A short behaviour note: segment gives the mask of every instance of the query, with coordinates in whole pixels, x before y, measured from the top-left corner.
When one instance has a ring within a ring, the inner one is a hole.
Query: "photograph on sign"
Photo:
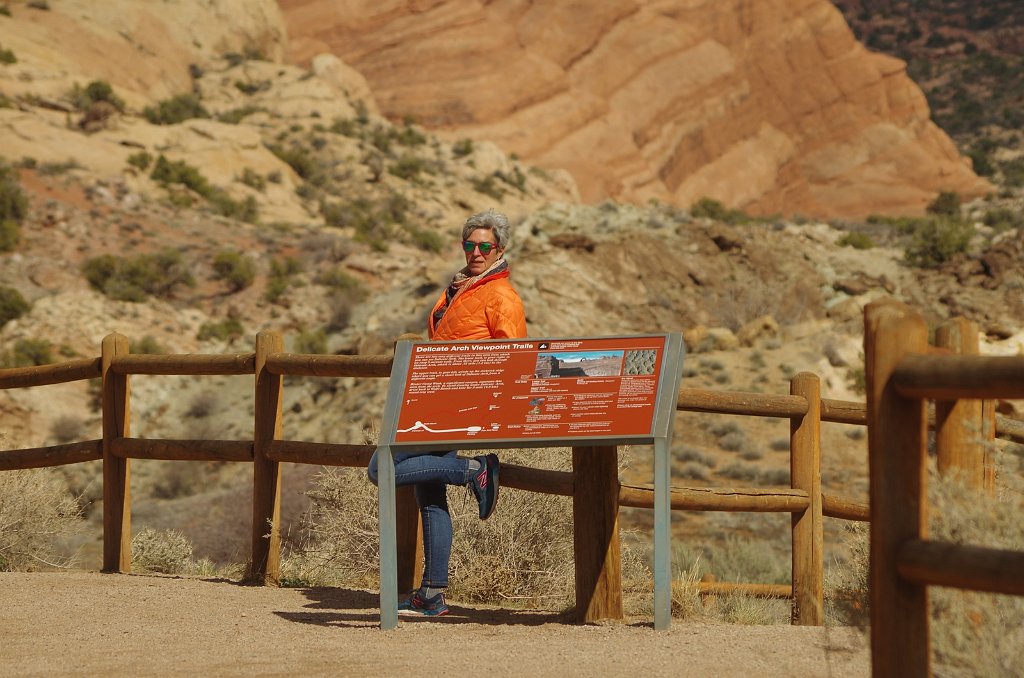
[[[458,342],[429,342],[413,343],[394,438],[395,443],[433,443],[442,441],[547,438],[557,439],[611,436],[642,436],[651,434],[665,340],[664,336],[616,338]]]

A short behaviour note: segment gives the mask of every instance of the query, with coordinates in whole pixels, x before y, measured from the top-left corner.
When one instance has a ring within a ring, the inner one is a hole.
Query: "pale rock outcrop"
[[[839,11],[827,0],[613,0],[587,5],[556,3],[411,0],[381,3],[376,0],[279,0],[289,34],[288,58],[300,64],[325,51],[335,53],[365,76],[385,115],[413,115],[420,123],[457,135],[492,140],[532,164],[570,170],[587,202],[610,198],[635,202],[655,198],[686,207],[704,195],[756,214],[773,213],[860,217],[873,213],[920,213],[941,189],[976,197],[991,187],[973,173],[947,136],[931,122],[924,94],[906,75],[904,62],[869,51],[856,41]]]

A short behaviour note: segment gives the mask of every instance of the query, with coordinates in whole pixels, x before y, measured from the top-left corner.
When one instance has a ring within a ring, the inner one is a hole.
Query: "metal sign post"
[[[452,342],[397,342],[379,443],[378,470],[380,545],[381,629],[397,627],[397,552],[394,451],[408,452],[560,446],[645,444],[654,446],[655,524],[654,539],[655,629],[667,629],[670,623],[671,575],[669,478],[671,440],[684,352],[680,333],[586,338],[529,339]]]

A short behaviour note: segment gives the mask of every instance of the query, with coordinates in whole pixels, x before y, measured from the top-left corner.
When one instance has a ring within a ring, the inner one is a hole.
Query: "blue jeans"
[[[456,450],[444,452],[418,453],[393,453],[396,486],[414,485],[414,490],[421,517],[423,529],[424,563],[421,586],[445,589],[448,585],[448,570],[453,538],[452,523],[447,501],[446,485],[467,485],[471,479],[469,459],[458,457]],[[377,454],[376,450],[368,465],[368,475],[371,482],[377,486]]]

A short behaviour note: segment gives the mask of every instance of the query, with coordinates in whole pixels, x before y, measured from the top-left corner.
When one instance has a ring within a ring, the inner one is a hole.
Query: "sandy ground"
[[[72,571],[61,573],[0,573],[0,664],[4,676],[176,676],[180,675],[315,676],[467,675],[508,676],[802,676],[868,676],[871,662],[865,638],[852,629],[774,626],[693,625],[676,619],[668,631],[655,632],[649,619],[591,625],[573,625],[557,614],[501,610],[453,605],[451,615],[438,620],[402,620],[398,629],[386,632],[379,629],[378,597],[372,593],[333,588],[281,589],[243,586],[222,580]]]

